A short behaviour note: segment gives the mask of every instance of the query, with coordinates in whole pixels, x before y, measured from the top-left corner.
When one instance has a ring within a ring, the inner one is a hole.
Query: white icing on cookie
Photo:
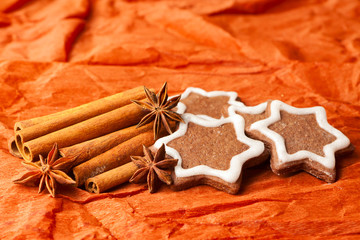
[[[232,104],[231,105],[228,109],[228,113],[233,112],[235,113],[236,111],[241,113],[248,114],[261,114],[265,112],[267,106],[267,102],[262,103],[255,106],[246,106],[241,102],[237,101],[233,101],[228,103]]]
[[[193,114],[186,113],[182,115],[185,123],[180,123],[179,129],[171,135],[162,138],[156,141],[154,145],[158,150],[164,142],[166,153],[178,160],[178,163],[174,170],[177,177],[186,177],[200,175],[208,175],[218,177],[227,182],[232,183],[236,182],[240,176],[243,165],[246,161],[262,154],[265,148],[263,142],[251,139],[245,136],[244,131],[244,120],[240,115],[232,114],[227,118],[221,118],[223,119],[209,121]],[[200,165],[187,169],[182,168],[182,159],[179,153],[176,149],[166,146],[166,144],[175,139],[185,135],[189,122],[206,127],[217,127],[227,123],[232,123],[234,127],[237,138],[239,141],[249,146],[247,150],[239,154],[232,157],[229,169],[223,170],[215,169],[205,165]]]
[[[305,159],[309,158],[330,169],[335,168],[335,152],[341,149],[348,147],[351,141],[341,132],[330,125],[327,121],[326,112],[323,107],[300,108],[296,108],[277,100],[271,102],[270,109],[271,107],[271,115],[267,118],[254,123],[251,125],[250,130],[256,130],[260,132],[270,139],[275,143],[280,165],[288,162]],[[284,138],[279,134],[269,129],[268,127],[281,119],[280,110],[286,111],[291,114],[302,115],[315,114],[317,123],[323,129],[336,137],[336,140],[331,143],[324,146],[323,149],[325,156],[323,157],[312,152],[304,150],[299,151],[293,154],[288,154],[286,148]]]
[[[189,87],[189,89],[188,87],[182,95],[181,93],[181,100],[186,99],[189,95],[190,93],[194,93],[207,97],[211,98],[209,97],[228,96],[229,98],[229,102],[228,100],[229,105],[231,102],[236,102],[237,94],[236,92],[219,91],[215,91],[207,92],[204,90],[199,88]],[[186,106],[183,102],[179,102],[177,106],[177,113],[182,114],[186,111]],[[218,120],[216,119],[206,115],[197,115],[197,116],[210,121],[214,120]],[[191,113],[186,113],[189,114],[193,114]],[[223,117],[222,115],[221,120]]]

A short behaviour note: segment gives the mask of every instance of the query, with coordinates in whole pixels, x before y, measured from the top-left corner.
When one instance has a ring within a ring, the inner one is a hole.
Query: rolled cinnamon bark
[[[22,157],[19,151],[18,152],[18,148],[17,148],[14,136],[12,136],[8,141],[8,147],[11,154],[16,157],[21,158],[22,158]]]
[[[142,145],[148,146],[152,145],[155,141],[153,136],[153,132],[148,131],[130,139],[103,153],[73,168],[73,172],[77,186],[82,186],[88,178],[90,178],[117,167],[127,163],[131,161],[130,156],[135,155],[142,155]]]
[[[91,178],[89,178],[86,182],[85,186],[87,191],[98,194],[108,190],[123,183],[128,182],[129,180],[138,168],[133,162],[130,162],[118,167],[110,170]]]
[[[140,134],[145,132],[152,131],[153,124],[149,123],[137,129],[135,125],[100,137],[87,141],[68,147],[60,149],[61,156],[65,157],[68,156],[77,156],[76,161],[72,166],[76,166],[90,159],[107,151],[123,142],[124,142]]]
[[[80,143],[130,126],[139,122],[142,117],[146,114],[146,112],[134,104],[130,104],[86,120],[70,126],[34,139],[24,143],[24,139],[21,131],[16,132],[15,140],[18,148],[22,154],[24,160],[31,161],[40,154],[45,154],[51,150],[53,144],[56,142],[60,148],[62,148]]]
[[[25,141],[27,141],[43,135],[77,123],[93,117],[126,105],[130,104],[130,100],[134,99],[137,100],[145,98],[143,87],[137,87],[116,94],[87,103],[76,107],[52,114],[34,118],[22,121],[15,123],[14,130],[19,131],[31,127],[35,125],[40,124],[36,129],[28,130],[23,133]]]
[[[86,120],[124,106],[130,104],[132,99],[141,99],[145,97],[145,93],[141,87],[138,87],[104,98],[73,108],[58,113],[19,122],[15,124],[15,132],[16,136],[15,140],[18,150],[25,160],[29,160],[24,148],[24,143],[37,138]]]

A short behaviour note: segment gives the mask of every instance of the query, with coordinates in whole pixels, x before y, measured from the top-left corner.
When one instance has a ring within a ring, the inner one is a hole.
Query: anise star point
[[[143,145],[144,157],[136,156],[131,156],[132,162],[140,168],[133,174],[129,182],[139,183],[147,181],[148,187],[150,193],[154,193],[156,191],[156,187],[158,179],[168,185],[172,184],[171,171],[177,164],[178,159],[165,159],[165,146],[163,145],[158,149],[154,156],[150,149]]]
[[[156,94],[144,86],[144,90],[148,101],[144,102],[144,101],[133,100],[131,101],[146,110],[151,111],[146,115],[144,116],[138,124],[137,127],[140,127],[154,120],[154,124],[153,128],[154,132],[154,138],[157,139],[159,135],[162,124],[166,130],[169,134],[173,134],[168,120],[172,120],[178,122],[183,122],[181,115],[171,110],[172,109],[177,106],[178,102],[180,101],[181,95],[172,98],[168,101],[167,87],[167,83],[165,82],[160,91]]]
[[[19,178],[12,182],[22,184],[33,186],[39,183],[38,193],[41,193],[44,189],[46,187],[51,196],[55,198],[56,192],[56,187],[57,183],[61,184],[65,184],[74,185],[75,181],[67,175],[64,171],[65,169],[69,168],[76,159],[76,157],[64,157],[58,158],[59,154],[58,147],[56,142],[46,158],[43,158],[40,154],[38,159],[40,159],[38,163],[28,162],[22,162],[25,168],[30,171],[24,174]]]

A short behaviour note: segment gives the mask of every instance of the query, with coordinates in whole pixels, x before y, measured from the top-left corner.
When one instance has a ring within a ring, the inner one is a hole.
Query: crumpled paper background
[[[356,238],[360,233],[360,159],[359,154],[360,142],[360,4],[358,0],[298,1],[270,0],[242,0],[176,1],[164,0],[142,1],[82,0],[5,0],[0,3],[0,239],[135,239],[141,237],[148,239],[219,239],[238,238],[343,239]],[[165,186],[151,196],[144,185],[126,184],[108,193],[94,195],[82,190],[64,187],[59,189],[57,199],[45,193],[37,194],[37,189],[13,184],[11,178],[25,171],[19,160],[8,153],[7,141],[13,134],[13,125],[17,121],[48,114],[72,107],[140,85],[159,89],[164,81],[168,82],[170,95],[182,93],[189,86],[200,87],[206,90],[235,90],[246,105],[254,105],[270,99],[278,99],[298,107],[321,105],[326,108],[329,122],[348,136],[356,148],[352,155],[337,160],[338,181],[330,185],[304,172],[297,173],[290,177],[280,177],[273,174],[267,163],[244,171],[242,187],[238,195],[230,195],[205,186],[195,187],[186,191],[174,192]]]

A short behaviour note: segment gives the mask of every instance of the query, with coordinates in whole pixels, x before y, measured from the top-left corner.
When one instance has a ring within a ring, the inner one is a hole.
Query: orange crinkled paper
[[[75,0],[8,0],[0,2],[0,218],[0,239],[7,239],[178,239],[230,239],[235,238],[286,239],[346,239],[360,237],[360,159],[358,151],[360,143],[360,2],[356,0],[295,1],[273,0],[244,0],[180,1],[158,0],[149,1]],[[6,142],[13,134],[14,122],[60,111],[131,88],[144,85],[158,90],[166,80],[169,86],[169,95],[180,94],[189,86],[211,90],[236,91],[244,103],[250,106],[272,99],[277,99],[297,107],[322,106],[326,108],[329,123],[347,135],[356,149],[352,155],[337,160],[337,182],[328,184],[304,172],[300,172],[289,177],[280,177],[272,173],[268,163],[245,170],[239,195],[230,195],[207,186],[200,186],[176,193],[164,185],[156,194],[149,194],[145,184],[126,184],[110,192],[97,195],[69,187],[61,187],[55,199],[45,192],[37,195],[37,189],[11,183],[13,177],[26,171],[20,164],[20,160],[9,153]]]

